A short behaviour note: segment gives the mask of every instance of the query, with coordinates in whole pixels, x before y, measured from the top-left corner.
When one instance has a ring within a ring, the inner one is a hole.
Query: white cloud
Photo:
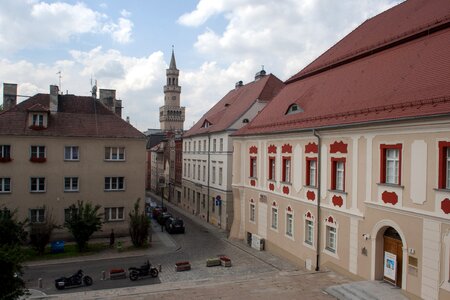
[[[126,18],[131,16],[131,12],[130,12],[125,9],[123,9],[120,13],[122,17]]]
[[[118,19],[118,24],[114,23],[111,23],[104,26],[104,31],[107,32],[111,33],[113,40],[119,43],[124,44],[128,43],[132,41],[131,36],[132,29],[133,27],[133,23],[128,19],[122,18],[122,17]]]

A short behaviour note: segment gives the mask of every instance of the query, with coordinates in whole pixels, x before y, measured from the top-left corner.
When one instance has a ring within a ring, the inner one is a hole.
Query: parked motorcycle
[[[130,267],[129,270],[129,277],[131,281],[135,281],[140,277],[150,276],[154,278],[155,277],[157,277],[159,272],[158,272],[157,268],[152,266],[147,259],[147,262],[142,266],[138,268],[136,267]]]
[[[90,276],[84,275],[83,271],[81,269],[76,272],[76,273],[69,277],[61,277],[55,280],[55,287],[59,290],[61,290],[67,287],[71,287],[84,285],[89,286],[93,284],[93,280]]]

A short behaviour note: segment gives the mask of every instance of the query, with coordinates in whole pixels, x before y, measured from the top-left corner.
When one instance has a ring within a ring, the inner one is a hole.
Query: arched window
[[[287,108],[286,114],[291,114],[298,113],[304,111],[295,103],[293,104],[291,104],[288,109]]]

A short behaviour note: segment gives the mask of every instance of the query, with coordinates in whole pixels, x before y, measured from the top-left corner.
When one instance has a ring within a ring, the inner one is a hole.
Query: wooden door
[[[401,287],[402,283],[402,262],[403,258],[402,241],[396,238],[384,235],[384,252],[388,252],[393,254],[396,255],[396,279],[395,281],[390,278],[385,277],[384,275],[384,280],[394,284],[399,287]],[[384,262],[386,260],[383,260],[383,264]]]

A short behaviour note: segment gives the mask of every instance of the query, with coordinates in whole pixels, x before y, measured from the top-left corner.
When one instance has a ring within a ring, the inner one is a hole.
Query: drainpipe
[[[317,188],[318,192],[317,209],[317,227],[316,248],[316,266],[315,271],[319,271],[320,255],[320,238],[321,232],[320,234],[321,222],[320,210],[321,190],[321,138],[319,134],[318,135],[315,129],[313,129],[313,134],[316,138],[317,136],[318,144],[318,157],[317,178]]]
[[[208,163],[207,161],[208,169],[207,186],[207,223],[209,223],[209,219],[210,201],[210,135],[208,132]]]

